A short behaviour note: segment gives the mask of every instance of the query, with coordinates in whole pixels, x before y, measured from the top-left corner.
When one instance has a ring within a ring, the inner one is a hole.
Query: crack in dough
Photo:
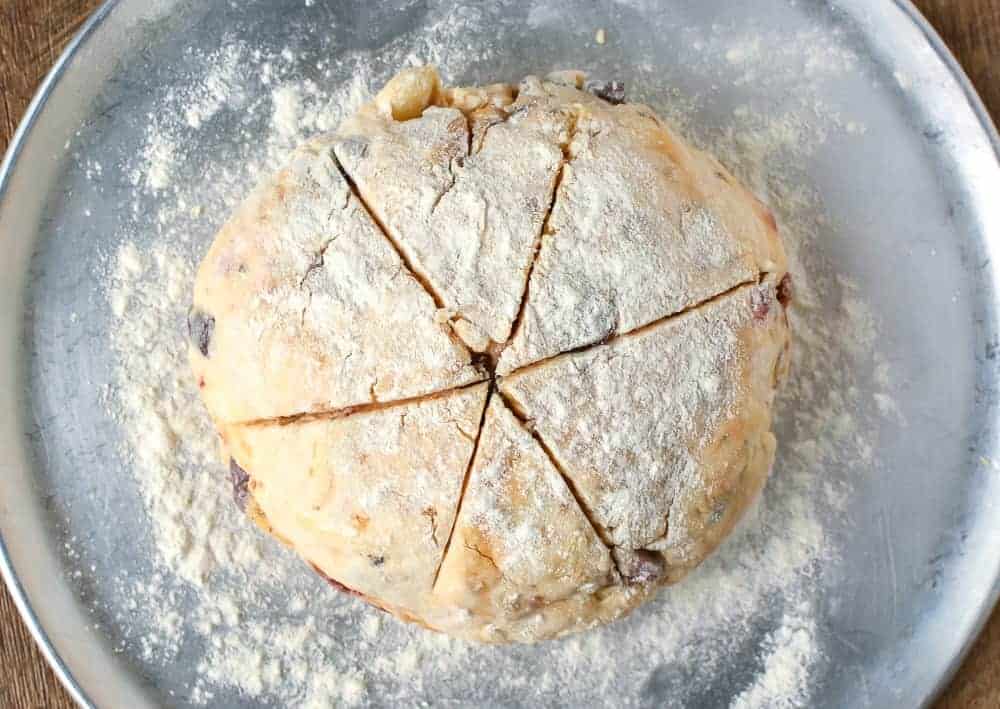
[[[358,202],[400,259],[402,266],[415,281],[419,283],[434,302],[437,308],[436,319],[440,320],[440,314],[446,312],[443,299],[426,275],[410,262],[410,258],[393,236],[388,232],[385,226],[361,194],[349,174],[345,170],[334,154],[334,159],[340,172],[348,186],[352,195]],[[466,344],[458,339],[453,328],[446,328],[446,332],[455,343],[458,348],[465,350]],[[446,188],[445,193],[450,190],[454,183],[454,176],[450,187]],[[432,211],[436,208],[439,198],[432,207]],[[448,170],[454,169],[450,165]]]
[[[563,480],[578,507],[587,520],[596,535],[609,551],[614,547],[603,527],[595,522],[592,511],[588,507],[575,487],[572,477],[567,474],[564,464],[560,461],[556,453],[532,424],[530,419],[519,407],[515,401],[498,389],[498,393],[506,407],[524,431],[534,439],[538,447],[548,459],[553,469],[557,471]]]
[[[314,421],[333,420],[376,411],[390,410],[404,407],[413,404],[417,404],[449,396],[463,390],[487,382],[486,377],[473,383],[449,389],[440,390],[424,395],[395,400],[383,401],[374,401],[370,403],[337,409],[298,413],[286,416],[259,419],[237,423],[244,426],[289,425]],[[460,433],[470,439],[475,438],[459,427]]]
[[[573,140],[576,129],[575,118],[571,118],[567,142],[562,144],[563,157],[556,175],[549,205],[544,217],[541,228],[532,246],[532,258],[525,275],[517,310],[510,329],[510,336],[498,349],[497,361],[512,339],[516,338],[521,328],[528,299],[532,274],[538,261],[544,236],[551,231],[550,221],[561,187],[567,164],[571,158],[568,153],[568,144]]]
[[[436,587],[441,569],[452,543],[455,530],[455,522],[461,512],[462,506],[466,497],[468,485],[471,473],[482,439],[483,429],[489,405],[494,393],[494,384],[492,380],[488,385],[484,404],[482,408],[477,431],[464,473],[459,495],[455,504],[448,535],[441,556],[437,565],[432,583],[432,589]]]
[[[685,308],[677,313],[673,313],[639,327],[632,330],[616,330],[598,342],[586,344],[574,349],[559,352],[555,354],[524,365],[502,376],[509,376],[541,366],[552,360],[562,356],[584,352],[592,348],[611,343],[623,337],[639,334],[648,329],[654,328],[688,313],[704,307],[715,301],[723,299],[740,289],[746,286],[764,281],[764,274],[762,276],[739,284],[728,290]]]
[[[581,593],[590,594],[618,583],[611,556],[575,500],[564,479],[544,451],[500,397],[494,395],[487,406],[479,445],[470,472],[468,486],[456,519],[452,545],[444,558],[434,591],[440,606],[463,610],[447,629],[465,636],[488,641],[499,635],[529,637],[542,618],[552,632],[563,632],[577,624],[573,616],[563,616],[555,604]]]

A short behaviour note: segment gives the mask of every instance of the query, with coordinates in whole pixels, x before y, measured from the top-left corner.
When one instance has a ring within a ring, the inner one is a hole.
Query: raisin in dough
[[[408,621],[481,643],[532,642],[606,623],[630,611],[693,569],[722,541],[763,486],[775,455],[770,406],[789,365],[785,255],[771,213],[712,158],[689,147],[645,106],[625,103],[620,83],[589,82],[578,72],[526,79],[518,86],[444,87],[432,67],[404,70],[333,134],[315,138],[297,151],[287,167],[256,189],[220,232],[199,270],[189,322],[191,366],[229,454],[236,500],[260,526],[295,550],[332,584]]]

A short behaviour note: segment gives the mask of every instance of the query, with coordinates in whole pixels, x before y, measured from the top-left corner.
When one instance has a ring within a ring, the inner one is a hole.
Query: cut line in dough
[[[491,380],[488,388],[471,454],[465,471],[449,534],[444,544],[442,554],[435,572],[431,587],[432,591],[436,585],[442,566],[450,548],[454,534],[456,523],[461,512],[462,504],[467,492],[469,481],[481,440],[488,410],[493,396],[496,392],[495,383]]]
[[[487,408],[481,442],[473,461],[465,497],[456,518],[453,541],[444,558],[434,594],[443,606],[455,609],[449,628],[460,622],[462,635],[494,640],[503,637],[530,637],[540,626],[562,617],[561,604],[573,598],[600,593],[621,586],[611,553],[598,537],[573,497],[563,478],[534,438],[500,397],[494,397]]]
[[[423,395],[484,379],[482,371],[471,367],[471,353],[444,321],[432,297],[408,269],[351,190],[334,158],[332,137],[320,136],[297,148],[284,168],[263,180],[226,221],[199,267],[189,319],[189,356],[196,380],[211,417],[219,424],[231,424]]]
[[[769,470],[774,448],[769,409],[775,383],[786,364],[782,358],[787,335],[785,314],[772,283],[753,283],[710,301],[680,317],[670,318],[610,342],[563,355],[499,380],[500,391],[557,456],[562,468],[573,481],[593,521],[599,524],[615,547],[628,552],[649,550],[665,555],[670,569],[688,569],[712,549],[752,495],[740,498],[738,481],[744,477],[738,466],[751,453],[756,472]],[[609,424],[632,411],[643,411],[641,421],[624,430]],[[702,530],[706,544],[701,545],[693,530]]]
[[[290,426],[229,426],[223,432],[231,456],[249,476],[248,489],[274,532],[331,579],[404,617],[427,617],[426,605],[444,549],[443,528],[452,526],[455,511],[490,385],[481,383],[448,396],[333,420],[314,420]]]
[[[563,152],[563,157],[556,176],[550,202],[540,230],[533,245],[532,259],[526,274],[521,296],[516,315],[512,323],[509,336],[506,341],[499,346],[497,354],[493,359],[494,369],[504,351],[517,337],[523,322],[526,307],[529,297],[532,276],[540,255],[544,236],[552,233],[550,221],[559,196],[566,168],[573,158],[569,151],[569,147],[576,135],[576,117],[574,113],[569,116],[568,141],[560,145]]]
[[[596,342],[589,343],[576,348],[569,349],[530,363],[523,365],[503,374],[493,374],[500,379],[519,374],[546,364],[560,357],[585,352],[590,349],[610,344],[621,338],[640,335],[645,331],[665,324],[672,320],[676,319],[697,311],[727,297],[745,287],[760,282],[760,279],[750,279],[677,312],[662,317],[658,319],[627,331],[615,332]]]
[[[434,302],[438,309],[444,309],[443,301],[440,295],[433,287],[428,278],[415,267],[400,246],[390,234],[376,213],[367,202],[358,189],[356,184],[334,152],[333,159],[352,194],[377,228],[395,251],[405,267],[413,277],[424,289]]]
[[[335,420],[349,417],[353,415],[385,410],[413,404],[417,404],[454,395],[487,382],[489,378],[485,377],[479,380],[455,387],[439,390],[423,395],[387,401],[374,402],[348,407],[323,411],[297,413],[287,416],[259,419],[236,423],[240,425],[249,427],[275,425],[289,425],[314,421]]]
[[[567,149],[573,159],[566,166],[550,219],[550,229],[541,242],[518,329],[505,345],[497,369],[502,375],[559,353],[602,340],[620,330],[634,330],[765,273],[781,278],[785,262],[773,218],[764,206],[735,183],[716,160],[687,146],[644,105],[629,103],[614,106],[579,90],[579,83],[525,79],[519,100],[545,105],[566,105],[575,117],[574,136]]]
[[[567,474],[565,466],[541,434],[531,424],[530,420],[515,400],[511,398],[498,388],[497,395],[519,424],[538,444],[554,468],[562,478],[581,512],[587,520],[597,537],[610,552],[615,548],[613,544],[593,518],[593,514],[581,497],[571,477]],[[611,560],[615,561],[613,555]]]
[[[452,97],[440,98],[407,121],[393,121],[369,104],[339,128],[335,151],[342,166],[388,236],[437,296],[441,318],[473,352],[493,354],[510,339],[510,330],[517,315],[553,199],[558,174],[564,161],[568,112],[532,101],[526,106],[510,92],[500,104],[473,102],[463,105],[465,89],[454,89]]]
[[[590,349],[610,344],[621,338],[637,336],[647,330],[655,328],[708,306],[757,281],[753,280],[740,284],[687,308],[626,332],[617,333],[603,340],[559,353],[524,366],[502,375],[497,374],[491,367],[496,363],[480,360],[488,373],[481,379],[459,386],[430,392],[426,394],[394,400],[375,402],[325,411],[305,412],[284,416],[236,422],[243,426],[288,425],[318,420],[331,420],[442,398],[489,381],[494,384],[494,390],[490,393],[500,395],[504,402],[532,435],[536,435],[528,419],[508,395],[496,388],[495,383],[509,377],[544,365],[562,356],[583,353]],[[539,439],[543,449],[551,453],[544,440]]]

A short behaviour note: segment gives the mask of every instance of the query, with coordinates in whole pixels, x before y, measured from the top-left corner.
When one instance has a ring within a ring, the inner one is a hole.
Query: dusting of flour
[[[728,124],[713,132],[691,130],[692,138],[713,150],[775,208],[789,252],[796,288],[794,373],[779,403],[779,464],[762,498],[722,549],[692,575],[622,622],[537,648],[481,648],[407,626],[332,591],[277,543],[258,532],[233,506],[222,460],[187,367],[185,321],[196,267],[219,223],[259,177],[278,166],[296,144],[311,135],[333,128],[368,96],[392,67],[432,60],[449,74],[460,74],[476,57],[460,38],[476,19],[458,16],[434,26],[426,36],[388,49],[377,68],[369,56],[347,52],[321,66],[318,77],[301,79],[299,67],[315,60],[286,50],[269,54],[235,41],[208,55],[191,54],[192,76],[160,97],[160,110],[150,115],[143,149],[130,166],[136,214],[153,194],[155,210],[138,218],[108,258],[107,298],[117,375],[106,401],[124,432],[122,453],[140,486],[157,555],[154,572],[141,578],[123,574],[116,580],[131,612],[119,620],[141,659],[153,669],[183,662],[196,668],[180,699],[213,706],[234,700],[254,706],[418,705],[451,695],[454,704],[581,705],[612,700],[619,706],[645,706],[650,695],[675,697],[679,706],[712,702],[714,682],[732,671],[735,657],[750,657],[751,672],[728,680],[734,709],[808,706],[823,648],[818,635],[816,590],[823,567],[838,556],[824,529],[824,520],[839,514],[850,491],[836,488],[820,476],[825,464],[871,465],[875,440],[853,415],[864,397],[876,396],[880,411],[893,411],[884,376],[876,376],[876,392],[854,380],[858,370],[887,371],[875,352],[876,324],[852,285],[810,255],[815,233],[825,225],[819,198],[794,174],[781,169],[834,133],[861,134],[864,127],[821,107],[807,83],[811,75],[851,70],[851,55],[818,35],[791,44],[737,31],[694,42],[706,60],[695,72],[720,64],[736,68],[737,82],[754,83],[772,51],[801,51],[805,72],[765,77],[799,92],[800,104],[783,114],[765,116],[750,106],[737,106]],[[185,149],[236,110],[269,116],[264,133],[237,128],[232,160],[205,160]],[[699,96],[658,108],[687,128]],[[655,67],[637,67],[633,82],[654,81]],[[342,75],[347,64],[349,81],[323,83],[322,76]]]

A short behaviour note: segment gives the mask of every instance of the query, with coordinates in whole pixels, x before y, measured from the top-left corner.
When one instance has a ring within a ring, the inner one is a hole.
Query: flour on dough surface
[[[687,534],[673,504],[688,487],[711,489],[717,478],[734,473],[727,466],[744,455],[742,449],[720,449],[720,440],[749,441],[769,433],[768,398],[784,339],[784,321],[776,301],[760,318],[754,304],[773,297],[770,286],[745,286],[702,307],[634,333],[579,352],[562,355],[502,379],[499,385],[548,443],[594,519],[614,545],[630,551],[643,548],[673,551]],[[765,398],[757,405],[760,388],[753,383],[761,378],[766,384]],[[761,337],[766,344],[763,356],[756,353]]]
[[[615,582],[612,558],[578,506],[564,480],[541,447],[496,394],[488,407],[478,448],[450,546],[434,591],[471,611],[474,621],[478,613],[488,617],[502,609],[501,618],[489,620],[505,632],[518,632],[518,621],[531,622],[531,617],[537,610],[581,592],[587,594]]]
[[[329,138],[318,138],[297,150],[289,166],[257,188],[223,228],[199,270],[195,285],[193,331],[211,325],[204,342],[201,331],[192,333],[191,361],[208,407],[216,420],[231,423],[290,416],[416,396],[483,379],[469,363],[469,353],[439,321],[433,300],[411,276],[341,176]]]
[[[367,107],[340,129],[337,156],[382,225],[439,297],[457,331],[474,350],[483,351],[508,339],[562,161],[558,130],[551,127],[549,117],[529,113],[509,116],[498,109],[482,108],[467,117],[456,108],[430,107],[418,118],[399,123],[378,115],[372,107]]]
[[[524,86],[519,101],[531,96],[539,104],[566,102],[576,105],[576,120],[560,185],[527,291],[523,320],[500,359],[498,370],[503,375],[532,362],[595,343],[615,333],[625,333],[672,314],[772,272],[780,279],[785,268],[782,248],[768,211],[740,187],[717,161],[687,146],[645,106],[630,104],[611,106],[568,87],[534,81]]]

